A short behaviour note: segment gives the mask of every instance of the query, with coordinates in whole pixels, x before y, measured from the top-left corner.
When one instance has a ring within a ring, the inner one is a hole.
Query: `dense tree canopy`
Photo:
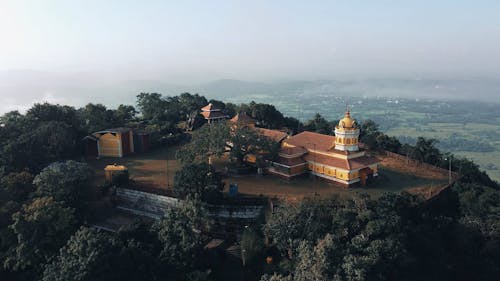
[[[193,164],[188,164],[182,167],[180,171],[176,172],[174,179],[174,189],[176,193],[182,197],[199,195],[205,201],[209,201],[217,199],[222,196],[223,184],[220,177],[211,166],[206,163],[191,163]]]
[[[5,260],[5,266],[16,270],[33,269],[38,271],[49,261],[53,254],[57,252],[74,231],[77,223],[75,217],[73,209],[64,206],[62,203],[54,201],[52,197],[35,198],[32,202],[24,205],[22,209],[17,213],[13,215],[13,223],[10,227],[13,231],[17,238],[17,244],[11,256]]]
[[[210,280],[210,270],[203,262],[203,246],[207,241],[210,222],[206,206],[201,202],[215,194],[220,197],[221,180],[205,162],[226,152],[235,163],[242,162],[248,154],[263,153],[271,154],[277,148],[276,144],[245,127],[232,127],[222,122],[196,128],[205,122],[198,113],[200,108],[208,103],[206,97],[184,93],[178,96],[164,96],[153,93],[143,93],[138,96],[138,113],[133,106],[125,105],[112,109],[100,104],[89,104],[81,108],[44,103],[35,105],[24,114],[14,111],[0,117],[0,280]],[[493,280],[500,275],[500,233],[500,195],[497,184],[472,161],[439,151],[433,139],[419,138],[414,145],[402,144],[395,138],[382,133],[375,122],[368,120],[361,123],[361,141],[374,150],[387,150],[447,169],[451,159],[452,170],[459,173],[460,179],[454,186],[430,202],[409,194],[386,194],[376,198],[353,194],[352,198],[316,198],[281,205],[260,229],[259,221],[242,233],[241,245],[255,276],[264,268],[262,280],[272,281],[312,280]],[[164,138],[177,138],[191,120],[194,131],[191,142],[179,151],[179,156],[187,165],[175,176],[175,189],[184,197],[199,196],[194,200],[188,200],[177,210],[173,210],[156,223],[144,221],[122,229],[117,233],[108,233],[82,226],[87,218],[85,214],[88,201],[103,195],[95,192],[92,168],[75,160],[81,157],[81,138],[90,133],[111,127],[130,126],[152,132],[159,143],[167,143]],[[209,100],[230,117],[243,110],[258,120],[258,126],[269,128],[287,128],[299,131],[305,129],[331,135],[335,124],[318,115],[304,125],[299,120],[283,116],[274,106],[254,102],[238,105]],[[263,266],[264,255],[273,255],[275,263]],[[262,244],[264,234],[270,243],[267,248]]]
[[[196,198],[192,200],[188,200],[182,205],[180,209],[167,213],[164,218],[157,222],[153,227],[156,233],[161,246],[159,258],[164,262],[174,267],[175,272],[182,272],[187,273],[196,269],[199,265],[200,260],[198,258],[202,251],[204,244],[203,245],[202,231],[208,230],[210,226],[208,216],[208,212],[206,208],[200,200]]]
[[[190,142],[177,151],[176,157],[184,163],[199,162],[209,162],[209,158],[216,157],[221,157],[229,148],[227,143],[231,136],[229,126],[222,122],[216,122],[209,125],[207,124],[195,131],[193,134]]]
[[[177,152],[178,159],[185,163],[209,161],[208,159],[220,157],[227,152],[232,160],[239,164],[243,164],[246,155],[254,154],[266,155],[271,159],[277,154],[279,147],[277,143],[250,128],[242,126],[231,127],[226,122],[215,122],[217,123],[207,124],[194,132],[191,141]]]
[[[35,194],[38,196],[50,196],[59,201],[64,202],[69,206],[80,208],[85,203],[86,199],[90,198],[92,194],[93,169],[87,164],[71,160],[64,162],[57,162],[48,166],[39,173],[35,178],[33,182],[36,188]]]
[[[328,121],[318,113],[317,112],[313,119],[310,120],[305,123],[304,128],[305,130],[310,131],[316,132],[321,134],[332,135],[334,134],[335,122],[330,122]]]
[[[294,280],[468,280],[494,280],[500,269],[497,263],[500,237],[496,231],[498,218],[498,190],[468,186],[464,186],[449,194],[447,200],[429,203],[408,194],[386,194],[375,200],[367,196],[356,197],[352,200],[340,200],[336,198],[320,200],[309,200],[281,207],[268,221],[264,227],[264,231],[272,240],[274,245],[280,249],[285,260],[280,271],[282,275],[273,277],[278,280],[285,277]],[[261,280],[271,280],[269,275]],[[484,204],[479,208],[477,201]],[[456,194],[460,200],[456,202]]]
[[[118,280],[156,280],[155,274],[159,270],[158,264],[155,260],[154,251],[143,243],[134,239],[130,239],[124,240],[111,234],[100,232],[96,230],[82,227],[68,241],[64,247],[60,250],[59,254],[54,261],[45,267],[42,280],[47,281],[63,281],[67,280],[86,281],[103,280],[101,281]]]
[[[33,175],[27,172],[21,172],[17,173],[13,172],[15,173],[10,173],[0,179],[0,187],[4,189],[11,199],[18,202],[21,202],[27,199],[29,194],[34,190],[33,181],[34,178]]]

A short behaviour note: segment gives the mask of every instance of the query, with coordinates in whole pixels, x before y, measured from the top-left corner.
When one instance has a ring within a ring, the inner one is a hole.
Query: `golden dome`
[[[340,120],[338,126],[341,128],[353,128],[355,125],[355,120],[351,118],[350,113],[348,110],[345,114],[344,118]]]

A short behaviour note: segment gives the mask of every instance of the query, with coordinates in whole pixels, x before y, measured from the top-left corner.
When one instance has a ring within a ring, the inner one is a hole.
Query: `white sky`
[[[4,86],[19,83],[18,70],[33,70],[54,75],[78,77],[87,83],[105,84],[128,79],[147,79],[179,84],[197,83],[226,78],[259,81],[270,81],[278,79],[333,79],[339,75],[423,77],[500,77],[500,1],[472,0],[435,0],[405,1],[389,0],[367,1],[358,0],[316,1],[194,1],[70,0],[0,0],[0,96],[7,97],[15,87]],[[51,92],[50,87],[34,94],[41,97]],[[19,91],[22,97],[22,86]]]

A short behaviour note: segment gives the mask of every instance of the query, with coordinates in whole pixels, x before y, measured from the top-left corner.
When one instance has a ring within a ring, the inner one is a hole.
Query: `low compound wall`
[[[161,218],[168,210],[179,207],[180,203],[180,200],[175,198],[130,189],[118,188],[116,190],[116,197],[118,200],[117,208],[139,215],[141,215],[157,219]]]
[[[116,192],[117,204],[117,208],[131,213],[156,219],[160,219],[167,211],[178,208],[183,201],[176,198],[130,189],[117,188]],[[208,208],[210,216],[217,219],[230,220],[255,220],[261,216],[265,210],[265,205],[261,204],[243,205],[222,205],[209,205]]]

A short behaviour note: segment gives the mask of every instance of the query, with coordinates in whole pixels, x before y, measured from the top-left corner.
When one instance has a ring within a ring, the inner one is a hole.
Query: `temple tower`
[[[346,111],[344,118],[341,119],[338,124],[335,128],[335,149],[343,151],[359,151],[358,143],[359,137],[359,132],[360,132],[355,120],[351,118],[349,111]]]

